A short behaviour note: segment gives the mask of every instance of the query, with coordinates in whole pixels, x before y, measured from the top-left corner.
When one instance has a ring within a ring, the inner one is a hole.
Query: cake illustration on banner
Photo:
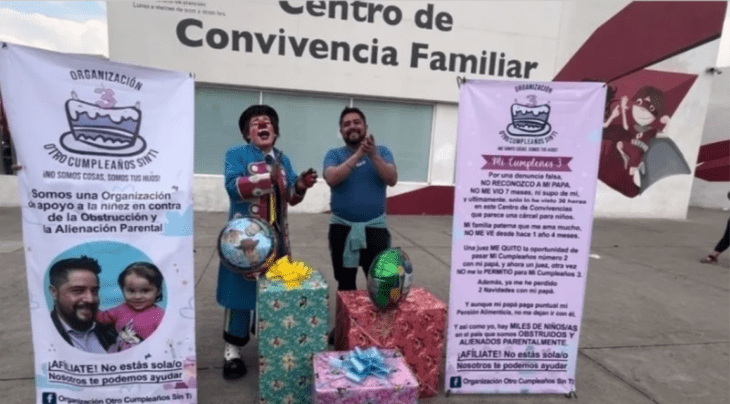
[[[508,133],[515,136],[541,136],[547,134],[552,129],[548,121],[550,113],[550,105],[546,104],[539,105],[535,105],[535,96],[530,96],[532,103],[526,104],[514,103],[511,107],[511,123],[507,128]]]
[[[72,98],[66,101],[65,110],[70,130],[62,135],[60,141],[62,146],[70,152],[78,154],[110,156],[119,157],[132,156],[142,153],[146,148],[146,142],[139,134],[142,117],[139,101],[134,106],[122,107],[114,107],[117,103],[113,96],[113,90],[101,88],[95,91],[102,94],[101,100],[94,103],[81,100],[72,90]]]

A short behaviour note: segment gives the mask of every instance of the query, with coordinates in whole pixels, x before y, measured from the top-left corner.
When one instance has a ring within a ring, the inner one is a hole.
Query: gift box
[[[417,402],[418,390],[418,382],[398,350],[380,350],[384,364],[392,370],[384,379],[375,375],[367,376],[359,382],[354,381],[347,377],[345,372],[341,367],[335,366],[331,363],[331,359],[345,360],[351,352],[323,352],[315,355],[313,366],[315,378],[312,403],[317,404],[367,404],[371,403],[386,404],[408,404]]]
[[[261,403],[285,403],[290,404],[310,402],[313,379],[312,362],[315,353],[328,350],[327,337],[329,329],[328,286],[326,281],[318,271],[313,271],[310,277],[295,286],[280,280],[272,280],[262,277],[258,280],[257,299],[259,366],[259,394]]]
[[[365,290],[337,292],[336,331],[336,348],[341,351],[350,350],[357,346],[363,348],[372,346],[401,350],[407,363],[414,372],[419,384],[419,397],[429,397],[437,394],[443,362],[444,340],[444,332],[446,324],[446,306],[429,292],[422,288],[412,288],[407,298],[394,309],[380,312],[372,302]]]

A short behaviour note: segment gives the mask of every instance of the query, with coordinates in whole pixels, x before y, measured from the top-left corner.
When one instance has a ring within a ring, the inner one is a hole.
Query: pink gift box
[[[420,385],[419,397],[423,398],[437,395],[443,366],[444,337],[446,324],[446,306],[426,289],[413,286],[407,298],[393,310],[381,311],[375,307],[366,290],[344,291],[337,291],[337,304],[336,349],[342,351],[358,347],[365,348],[373,346],[383,349],[397,349],[403,354],[407,363],[414,372]]]
[[[342,369],[332,367],[329,362],[329,358],[345,359],[347,351],[334,351],[317,353],[314,358],[313,365],[315,378],[314,382],[313,399],[313,404],[366,404],[370,403],[387,404],[403,404],[416,403],[419,389],[417,381],[400,352],[396,350],[387,349],[380,351],[384,358],[386,364],[395,370],[385,379],[370,375],[358,384],[345,377]]]

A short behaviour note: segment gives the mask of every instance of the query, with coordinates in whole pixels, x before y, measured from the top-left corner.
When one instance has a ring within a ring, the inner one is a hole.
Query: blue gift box
[[[312,362],[315,353],[328,350],[327,337],[329,329],[328,285],[323,276],[317,271],[313,271],[312,275],[297,288],[289,288],[280,280],[270,280],[263,277],[259,279],[257,294],[259,362],[260,373],[259,382],[260,403],[283,403],[290,404],[310,402],[313,381]]]

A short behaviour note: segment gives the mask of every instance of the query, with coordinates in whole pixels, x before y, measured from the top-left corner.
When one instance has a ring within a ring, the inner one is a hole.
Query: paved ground
[[[578,398],[569,400],[561,395],[525,396],[441,395],[421,402],[428,403],[514,403],[669,404],[714,404],[730,402],[730,252],[721,258],[719,265],[702,265],[697,260],[711,251],[724,229],[728,212],[691,208],[686,221],[598,219],[594,225],[592,253],[601,257],[590,260],[576,380]],[[250,374],[241,381],[224,381],[221,377],[222,357],[221,324],[222,312],[214,297],[218,261],[213,243],[224,221],[224,214],[197,212],[195,218],[195,249],[198,379],[199,404],[257,403],[257,385],[256,344],[249,344],[245,354]],[[19,208],[0,208],[0,371],[0,404],[33,403],[35,397],[31,335]],[[427,287],[442,300],[448,302],[451,217],[411,216],[391,216],[390,221],[394,245],[406,249],[416,268],[417,284]],[[327,215],[299,214],[291,217],[293,255],[322,270],[331,286],[335,284],[330,267],[326,238]],[[362,288],[366,283],[361,276],[357,284]]]

